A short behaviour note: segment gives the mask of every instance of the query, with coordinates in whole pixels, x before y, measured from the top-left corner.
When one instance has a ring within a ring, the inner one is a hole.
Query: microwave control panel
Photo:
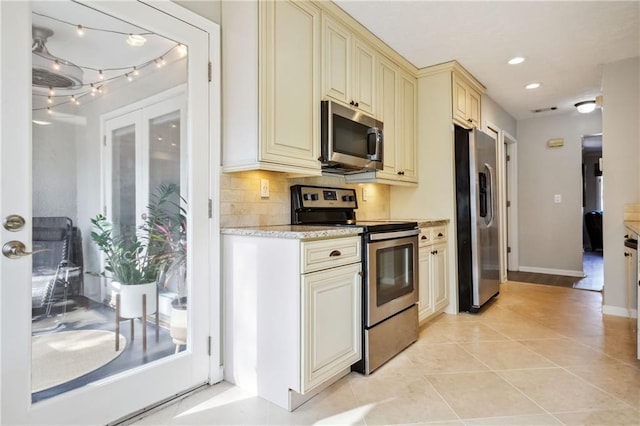
[[[298,186],[301,205],[304,208],[350,208],[357,209],[357,204],[356,193],[355,189],[347,188],[334,188],[310,186]]]

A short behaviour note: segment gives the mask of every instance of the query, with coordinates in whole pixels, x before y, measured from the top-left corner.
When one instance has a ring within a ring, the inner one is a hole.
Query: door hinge
[[[506,203],[507,208],[508,207],[511,207],[511,202],[508,200]]]
[[[208,82],[211,82],[212,80],[212,63],[210,62],[208,62]]]
[[[511,247],[507,247],[507,253],[511,253]]]
[[[506,161],[510,161],[510,155],[507,154],[506,157]]]
[[[207,346],[208,356],[211,356],[211,343],[212,339],[211,336],[208,336],[207,342]]]
[[[211,220],[212,216],[213,206],[212,199],[209,199],[208,202],[208,218],[210,218]]]

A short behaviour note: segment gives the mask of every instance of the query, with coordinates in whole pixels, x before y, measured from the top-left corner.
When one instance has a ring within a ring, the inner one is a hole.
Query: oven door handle
[[[420,233],[419,229],[410,229],[412,230],[401,231],[387,232],[373,233],[369,234],[369,240],[373,241],[402,238],[405,237],[416,236]]]

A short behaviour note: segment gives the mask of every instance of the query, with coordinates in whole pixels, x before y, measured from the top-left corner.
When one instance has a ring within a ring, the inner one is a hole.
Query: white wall
[[[576,111],[561,115],[554,115],[518,121],[517,137],[518,143],[518,221],[520,270],[568,275],[580,275],[582,271],[582,195],[581,172],[582,156],[581,139],[583,135],[602,132],[602,121],[600,109],[590,114],[580,114]],[[547,148],[547,140],[553,138],[564,138],[564,146],[559,148]],[[561,197],[561,203],[554,203],[554,197],[558,193]]]
[[[487,123],[491,123],[496,126],[501,130],[505,131],[511,135],[515,136],[517,132],[517,121],[498,104],[493,99],[486,95],[482,95],[481,112],[482,128],[486,130]]]
[[[172,0],[177,4],[187,9],[216,23],[221,24],[221,9],[219,0],[211,0],[207,1],[197,0]]]
[[[603,94],[603,172],[604,194],[603,241],[605,254],[604,261],[604,301],[603,312],[627,316],[627,303],[625,281],[625,262],[623,252],[623,236],[627,232],[623,224],[623,212],[625,204],[638,202],[640,189],[638,172],[640,148],[640,110],[639,106],[640,98],[640,73],[639,58],[634,58],[604,65],[602,82]],[[628,301],[632,306],[634,301]]]

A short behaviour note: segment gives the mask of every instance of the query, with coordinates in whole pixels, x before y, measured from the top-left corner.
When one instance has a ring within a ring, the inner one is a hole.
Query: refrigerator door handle
[[[491,227],[493,223],[495,215],[494,212],[494,187],[495,189],[494,171],[492,167],[486,162],[484,165],[488,172],[489,176],[489,181],[487,185],[487,190],[486,199],[487,209],[490,213],[489,218],[487,222],[487,227]]]

